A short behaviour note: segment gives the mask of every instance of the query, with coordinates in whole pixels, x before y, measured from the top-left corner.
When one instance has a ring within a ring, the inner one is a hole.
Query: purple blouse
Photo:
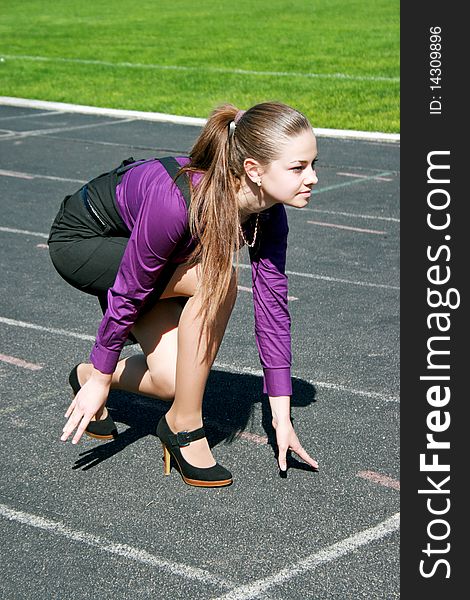
[[[165,268],[169,263],[178,264],[186,261],[194,247],[194,241],[189,233],[188,216],[185,200],[162,165],[156,160],[135,167],[125,173],[116,190],[117,207],[123,220],[131,233],[113,287],[108,290],[108,307],[102,319],[90,358],[94,366],[103,373],[113,373],[130,330],[137,319],[141,308],[165,273]],[[264,376],[264,392],[271,396],[291,395],[291,348],[290,319],[287,297],[288,284],[285,272],[288,226],[284,205],[277,204],[260,214],[256,251],[250,250],[256,341]],[[183,157],[176,157],[180,165],[187,164],[190,159]]]

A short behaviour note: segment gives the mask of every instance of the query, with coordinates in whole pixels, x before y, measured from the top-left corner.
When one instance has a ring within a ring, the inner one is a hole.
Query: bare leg
[[[198,314],[200,307],[200,297],[197,293],[189,299],[181,315],[178,330],[178,350],[176,366],[176,384],[175,399],[166,416],[167,423],[173,432],[196,429],[202,426],[202,402],[208,376],[223,337],[227,323],[231,314],[236,297],[237,290],[235,277],[233,277],[227,296],[220,309],[210,353],[207,353],[207,342],[202,319]],[[189,446],[181,448],[182,455],[189,463],[197,467],[209,467],[215,464],[206,438],[191,443]]]

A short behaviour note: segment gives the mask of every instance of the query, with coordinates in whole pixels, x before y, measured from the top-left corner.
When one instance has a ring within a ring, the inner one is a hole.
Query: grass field
[[[229,101],[244,109],[262,100],[274,99],[289,103],[304,112],[316,127],[399,133],[399,0],[218,0],[142,0],[135,4],[120,0],[55,0],[22,0],[18,2],[3,2],[0,11],[0,95],[204,117],[218,104]]]

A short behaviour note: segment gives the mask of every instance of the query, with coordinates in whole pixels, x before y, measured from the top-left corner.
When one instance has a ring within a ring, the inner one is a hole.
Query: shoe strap
[[[183,447],[187,446],[192,442],[203,438],[207,436],[206,435],[203,427],[197,429],[190,432],[188,431],[181,431],[176,434],[172,434],[168,435],[171,445],[176,446]]]

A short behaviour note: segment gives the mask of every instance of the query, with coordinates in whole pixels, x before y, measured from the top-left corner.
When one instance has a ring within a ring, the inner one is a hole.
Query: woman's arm
[[[180,192],[172,183],[168,175],[164,183],[159,182],[148,189],[137,216],[112,288],[108,292],[108,307],[102,319],[90,358],[94,367],[103,373],[113,373],[128,333],[136,321],[143,305],[161,280],[169,279],[171,275],[168,271],[168,264],[179,243],[187,233],[187,210]]]
[[[275,205],[269,212],[269,218],[262,222],[259,247],[249,252],[252,263],[253,295],[255,315],[255,327],[256,339],[264,375],[264,392],[268,394],[272,415],[272,424],[276,432],[279,468],[283,471],[287,469],[286,457],[288,449],[293,451],[314,468],[318,468],[318,463],[303,449],[293,428],[290,415],[292,390],[291,375],[291,324],[288,306],[288,284],[285,269],[287,246],[288,225],[285,207],[281,205]]]

